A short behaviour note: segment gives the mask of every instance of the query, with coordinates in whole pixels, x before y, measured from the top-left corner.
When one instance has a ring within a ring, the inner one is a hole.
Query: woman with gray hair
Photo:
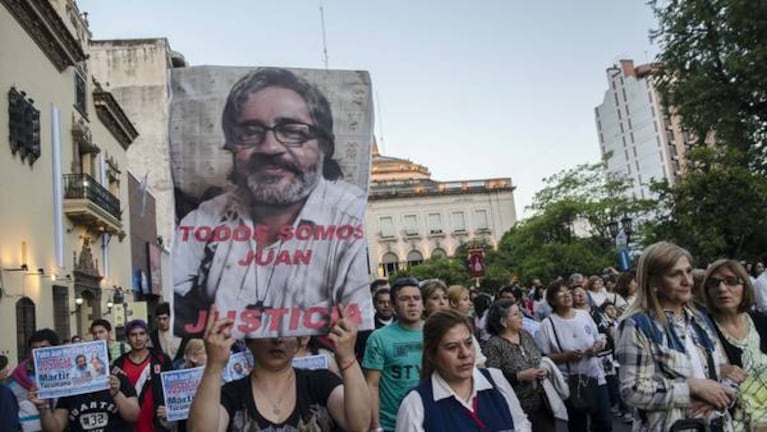
[[[723,370],[728,369],[730,378],[739,388],[740,399],[733,412],[734,431],[767,431],[767,315],[752,310],[754,303],[754,289],[746,271],[738,262],[728,259],[722,259],[713,263],[707,270],[703,279],[702,298],[715,324],[715,329],[731,366],[723,366]]]
[[[692,257],[688,251],[672,243],[660,242],[647,247],[643,252],[638,263],[637,281],[639,286],[636,299],[629,308],[620,324],[616,353],[620,368],[621,394],[628,406],[636,408],[633,431],[669,431],[679,420],[692,418],[710,431],[731,431],[731,421],[726,409],[735,399],[734,391],[719,382],[722,359],[718,340],[707,317],[695,308],[692,301]]]
[[[484,353],[487,357],[486,366],[499,369],[510,383],[518,397],[523,410],[531,421],[533,432],[546,432],[555,430],[554,418],[546,405],[546,398],[541,381],[548,376],[548,370],[540,367],[542,354],[533,337],[523,327],[523,315],[518,305],[512,300],[505,299],[494,303],[489,310],[487,321],[487,330],[492,335],[484,346]]]

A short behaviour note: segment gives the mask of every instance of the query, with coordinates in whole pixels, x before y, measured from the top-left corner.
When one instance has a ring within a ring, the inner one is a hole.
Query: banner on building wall
[[[163,292],[162,279],[162,249],[157,245],[147,241],[147,251],[149,271],[149,293],[154,295],[161,296]]]
[[[109,389],[109,376],[107,346],[105,341],[94,341],[67,345],[34,349],[32,352],[39,398],[46,399],[83,394]]]
[[[370,169],[373,117],[370,77],[367,72],[270,68],[212,67],[173,68],[171,81],[170,144],[172,173],[174,181],[177,223],[171,254],[175,333],[184,336],[201,336],[211,305],[234,321],[234,337],[263,337],[324,334],[337,316],[340,304],[361,329],[372,328],[372,308],[363,225]]]

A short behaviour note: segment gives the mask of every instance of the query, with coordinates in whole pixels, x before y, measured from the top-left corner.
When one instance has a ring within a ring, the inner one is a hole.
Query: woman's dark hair
[[[505,285],[498,289],[498,290],[496,294],[496,299],[500,299],[501,298],[503,294],[510,293],[514,296],[517,301],[521,299],[516,295],[515,291],[514,286],[510,285]]]
[[[505,329],[502,322],[503,320],[508,314],[509,309],[517,304],[513,300],[507,299],[496,301],[491,307],[490,306],[486,323],[486,328],[489,334],[498,335],[502,334]]]
[[[622,272],[618,277],[616,281],[615,291],[623,297],[626,298],[629,296],[628,290],[631,282],[637,278],[634,272]]]
[[[485,312],[490,306],[492,303],[492,298],[488,294],[484,293],[478,293],[473,302],[475,314],[476,317],[482,317]]]
[[[422,358],[421,379],[428,379],[436,369],[436,356],[441,341],[445,334],[456,326],[463,325],[467,328],[469,334],[473,334],[473,328],[469,317],[451,309],[435,311],[426,320],[423,327],[423,349]]]
[[[567,282],[563,279],[558,279],[551,282],[547,288],[546,295],[546,299],[548,303],[555,312],[559,293],[563,288],[568,289],[569,287]]]

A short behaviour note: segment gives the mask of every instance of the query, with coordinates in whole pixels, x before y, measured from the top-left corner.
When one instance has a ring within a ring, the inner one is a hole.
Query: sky
[[[634,59],[637,64],[648,63],[658,51],[647,35],[656,22],[644,0],[428,0],[322,0],[329,68],[370,71],[376,107],[376,135],[382,154],[407,159],[429,167],[433,179],[442,181],[510,177],[514,185],[517,216],[524,217],[536,191],[544,186],[543,179],[561,170],[600,160],[600,154],[593,109],[601,103],[607,88],[606,69],[622,58]],[[182,53],[190,65],[276,66],[308,68],[324,68],[320,0],[228,0],[215,2],[198,0],[134,0],[130,1],[76,0],[81,12],[87,12],[93,39],[166,37],[173,49]]]

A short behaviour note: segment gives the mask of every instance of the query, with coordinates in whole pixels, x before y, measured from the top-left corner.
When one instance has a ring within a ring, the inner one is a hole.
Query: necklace
[[[255,380],[252,380],[252,387],[255,393],[267,401],[272,405],[271,413],[275,416],[279,418],[282,414],[282,403],[286,396],[290,394],[291,383],[292,383],[294,377],[294,373],[291,369],[290,377],[288,379],[288,383],[286,391],[281,392],[282,395],[274,401],[267,396],[259,390],[255,384]]]

